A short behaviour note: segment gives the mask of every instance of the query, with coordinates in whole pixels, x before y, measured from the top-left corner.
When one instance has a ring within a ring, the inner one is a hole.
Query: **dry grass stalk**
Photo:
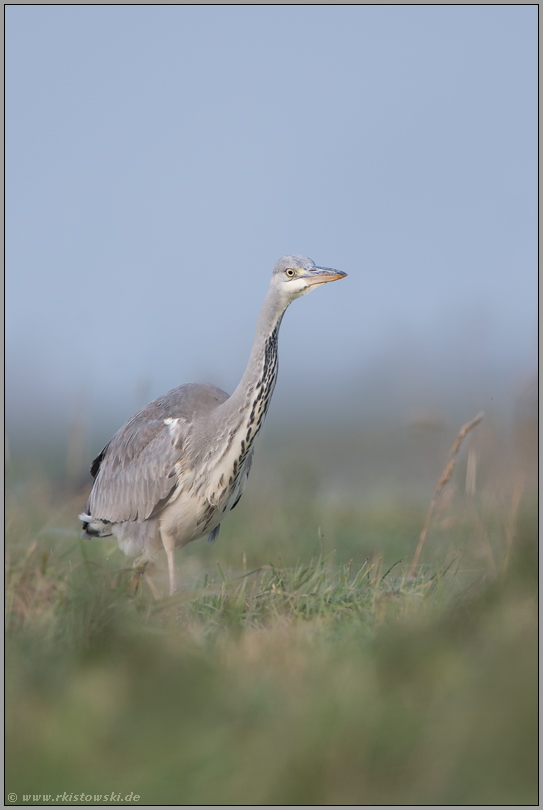
[[[74,418],[70,427],[68,439],[67,457],[66,462],[66,473],[68,482],[78,481],[83,468],[85,433],[85,425],[82,419]]]
[[[476,417],[462,427],[454,441],[449,454],[449,459],[445,468],[438,482],[434,496],[430,504],[412,563],[407,576],[413,577],[426,536],[434,510],[440,498],[442,491],[452,478],[456,462],[456,458],[463,440],[468,433],[483,419],[484,413],[480,412]]]
[[[470,447],[468,454],[466,474],[466,481],[465,488],[467,496],[474,497],[476,490],[476,480],[477,458],[476,453],[473,447]]]

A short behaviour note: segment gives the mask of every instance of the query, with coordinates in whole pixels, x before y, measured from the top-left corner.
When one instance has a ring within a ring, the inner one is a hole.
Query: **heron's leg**
[[[147,576],[145,579],[146,584],[148,585],[150,589],[154,599],[157,601],[159,601],[161,597],[151,577]]]
[[[163,529],[161,529],[161,536],[164,548],[166,552],[168,563],[170,590],[170,596],[174,595],[176,591],[175,564],[174,552],[175,546],[175,536],[167,532]]]
[[[131,595],[135,596],[140,582],[144,575],[148,565],[154,557],[155,553],[147,552],[134,560],[133,567],[134,572],[131,580],[130,589]]]

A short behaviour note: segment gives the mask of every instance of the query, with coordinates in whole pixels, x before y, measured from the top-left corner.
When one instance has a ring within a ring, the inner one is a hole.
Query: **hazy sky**
[[[24,421],[45,404],[63,406],[83,398],[88,412],[132,408],[184,381],[211,381],[231,391],[239,381],[249,354],[255,322],[276,259],[296,252],[347,272],[349,277],[295,303],[285,317],[280,342],[280,393],[304,384],[331,388],[340,378],[354,389],[388,377],[409,388],[452,378],[460,388],[482,374],[521,374],[535,364],[537,316],[537,5],[331,6],[8,5],[6,11],[6,207],[8,415]],[[319,404],[293,400],[294,411]]]

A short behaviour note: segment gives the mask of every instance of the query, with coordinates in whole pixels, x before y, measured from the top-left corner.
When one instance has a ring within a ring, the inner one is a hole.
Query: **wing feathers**
[[[177,486],[176,466],[183,458],[183,439],[179,434],[186,431],[186,424],[179,420],[175,425],[165,425],[163,420],[147,420],[139,426],[128,423],[111,441],[93,465],[98,467],[94,486],[90,496],[87,511],[92,517],[113,522],[136,521],[141,522],[156,514],[165,506]]]
[[[190,384],[175,389],[155,400],[133,416],[116,434],[92,463],[91,472],[95,480],[85,512],[94,519],[118,523],[128,521],[142,522],[159,513],[180,486],[179,475],[185,459],[194,421],[205,416],[210,411],[228,398],[227,394],[214,386]]]

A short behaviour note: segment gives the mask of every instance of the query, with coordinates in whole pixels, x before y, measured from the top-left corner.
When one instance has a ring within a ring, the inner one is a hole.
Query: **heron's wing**
[[[165,420],[147,420],[131,421],[116,434],[93,464],[96,476],[87,507],[87,513],[94,518],[111,522],[140,521],[146,520],[162,508],[173,494],[177,486],[176,465],[182,460],[184,439],[188,438],[187,424],[178,418],[165,425]]]
[[[195,418],[210,410],[228,397],[225,393],[211,386],[181,386],[155,401],[136,414],[118,431],[91,466],[95,481],[87,506],[87,514],[94,518],[114,523],[128,521],[143,521],[157,514],[168,502],[179,485],[179,472],[187,462],[187,452]]]

